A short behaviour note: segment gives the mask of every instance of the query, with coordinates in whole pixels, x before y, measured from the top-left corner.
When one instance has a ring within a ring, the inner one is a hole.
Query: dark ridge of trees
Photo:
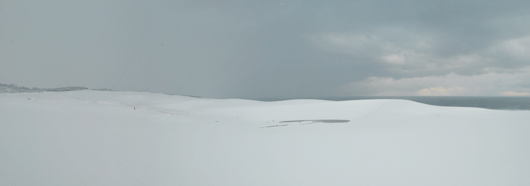
[[[14,93],[33,92],[55,92],[74,91],[89,89],[85,87],[73,86],[68,87],[52,88],[35,88],[37,87],[30,88],[22,86],[18,86],[14,84],[1,84],[0,82],[0,93]]]

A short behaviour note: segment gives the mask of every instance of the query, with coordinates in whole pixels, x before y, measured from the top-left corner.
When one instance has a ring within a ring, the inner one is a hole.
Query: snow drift
[[[0,94],[0,185],[239,185],[468,185],[530,185],[530,111],[507,111],[467,108],[431,106],[404,100],[368,100],[346,101],[295,100],[275,102],[263,102],[244,100],[218,100],[133,92],[108,92],[83,90],[73,92]]]

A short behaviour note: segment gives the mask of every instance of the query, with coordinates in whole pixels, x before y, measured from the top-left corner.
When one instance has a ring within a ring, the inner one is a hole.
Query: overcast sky
[[[68,86],[84,86],[90,88],[108,88],[118,90],[145,91],[219,98],[257,98],[402,95],[478,95],[482,96],[523,95],[530,96],[530,1],[468,1],[464,0],[420,1],[306,1],[282,0],[260,1],[214,1],[204,0],[186,1],[164,0],[141,1],[129,0],[60,0],[34,1],[0,0],[0,83],[45,88]]]

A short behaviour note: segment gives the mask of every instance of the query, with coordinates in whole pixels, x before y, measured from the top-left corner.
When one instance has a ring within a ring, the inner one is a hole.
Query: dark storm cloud
[[[528,76],[530,41],[530,3],[523,1],[276,1],[259,2],[239,1],[95,1],[75,2],[60,1],[34,2],[2,1],[0,5],[0,80],[6,83],[45,87],[78,85],[126,90],[139,90],[216,97],[258,98],[263,97],[297,97],[364,94],[417,94],[440,93],[474,95],[524,94],[530,91],[527,81],[516,81]],[[489,89],[470,85],[479,83],[479,77],[505,78]]]

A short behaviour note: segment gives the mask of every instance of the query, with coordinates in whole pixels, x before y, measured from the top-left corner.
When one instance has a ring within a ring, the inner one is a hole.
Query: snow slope
[[[205,99],[149,93],[94,91],[85,90],[72,92],[0,94],[0,185],[224,185],[228,186],[269,185],[436,185],[530,185],[530,111],[506,111],[482,109],[432,106],[404,100],[370,100],[344,101],[296,100],[276,102],[263,102],[244,100],[225,100]],[[349,122],[325,122],[311,120],[349,120]],[[294,120],[310,120],[298,122],[281,122]]]

